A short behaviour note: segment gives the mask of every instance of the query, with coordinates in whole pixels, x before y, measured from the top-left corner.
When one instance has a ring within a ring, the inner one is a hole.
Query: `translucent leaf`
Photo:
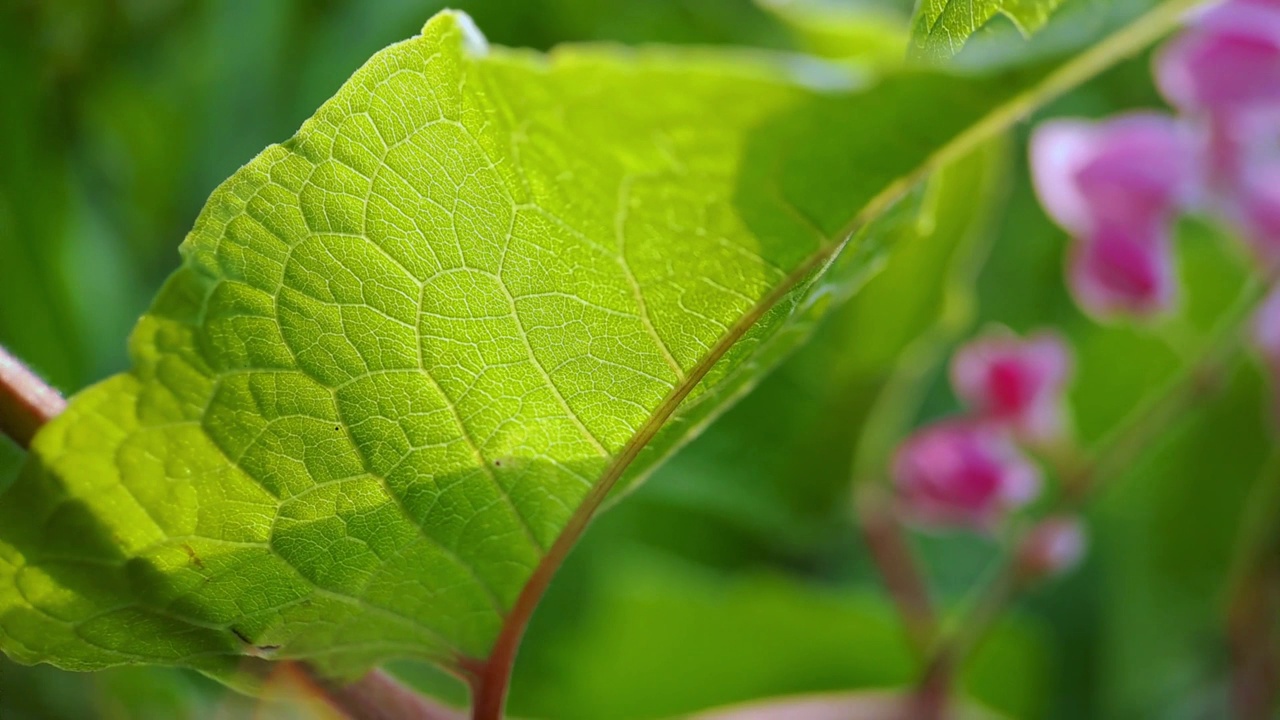
[[[865,278],[885,250],[883,227],[901,219],[887,209],[933,167],[976,146],[1045,95],[1077,81],[1166,27],[1175,15],[1167,8],[1110,45],[1045,77],[1042,70],[959,77],[936,72],[897,73],[858,87],[840,69],[792,58],[722,52],[567,47],[549,56],[489,48],[464,14],[441,13],[414,38],[375,54],[288,142],[267,149],[215,191],[182,248],[184,260],[132,337],[133,370],[86,390],[36,440],[30,462],[0,502],[0,640],[12,658],[84,670],[140,662],[191,666],[227,678],[257,658],[304,658],[337,675],[353,674],[393,657],[425,658],[456,670],[487,658],[530,579],[548,576],[607,496],[634,484],[796,344],[825,307]]]
[[[999,14],[1008,18],[1021,33],[1028,36],[1040,29],[1063,2],[1063,0],[920,0],[912,20],[911,43],[913,52],[923,57],[938,59],[947,58],[959,52],[968,39]]]

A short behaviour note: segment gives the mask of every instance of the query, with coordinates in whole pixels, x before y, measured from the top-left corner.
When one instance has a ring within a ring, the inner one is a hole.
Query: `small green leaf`
[[[184,261],[132,335],[133,371],[90,388],[40,434],[24,471],[0,502],[0,640],[14,659],[84,670],[129,663],[185,664],[228,679],[255,658],[303,658],[336,675],[355,674],[394,656],[427,659],[455,669],[486,657],[535,569],[551,570],[609,493],[633,485],[793,347],[833,298],[864,278],[883,248],[885,211],[932,168],[977,146],[1030,107],[1159,34],[1177,16],[1171,4],[1046,78],[1042,70],[959,77],[939,72],[899,73],[856,88],[842,71],[808,61],[728,52],[567,48],[548,56],[489,48],[464,14],[441,13],[416,37],[375,54],[287,143],[270,147],[215,191],[182,248]]]
[[[970,37],[999,14],[1007,17],[1024,36],[1029,36],[1044,25],[1065,0],[920,0],[911,23],[911,44],[913,53],[924,58],[945,59],[958,53]]]

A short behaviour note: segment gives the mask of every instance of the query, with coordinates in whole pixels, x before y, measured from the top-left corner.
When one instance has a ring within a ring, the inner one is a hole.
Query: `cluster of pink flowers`
[[[891,469],[903,511],[913,521],[926,527],[964,527],[985,530],[993,529],[1007,512],[1035,500],[1042,484],[1040,468],[1024,453],[1024,448],[1049,446],[1061,439],[1066,430],[1064,390],[1072,368],[1068,348],[1057,335],[1045,332],[1021,339],[1007,332],[998,332],[969,343],[952,358],[951,379],[954,390],[968,408],[963,416],[941,420],[918,431],[899,448]]]
[[[1053,120],[1038,128],[1029,145],[1033,182],[1044,209],[1073,238],[1068,260],[1068,284],[1077,302],[1096,319],[1149,318],[1168,313],[1179,299],[1171,236],[1180,213],[1202,213],[1221,219],[1245,240],[1268,278],[1280,271],[1280,0],[1228,0],[1198,14],[1191,26],[1158,52],[1154,68],[1158,87],[1178,113],[1134,113],[1104,120]],[[964,416],[928,425],[901,444],[891,471],[903,513],[922,527],[992,529],[1012,511],[1037,497],[1042,475],[1025,450],[1050,447],[1065,438],[1064,388],[1071,372],[1067,345],[1049,332],[1022,339],[1005,332],[975,341],[958,351],[951,366],[951,383],[967,410]],[[1027,560],[1032,565],[1078,554],[1080,537],[1074,519],[1052,519],[1035,532],[1044,536]],[[1280,290],[1265,301],[1253,324],[1253,340],[1276,374],[1280,376]]]
[[[1218,218],[1237,231],[1269,279],[1280,271],[1280,0],[1229,0],[1197,14],[1190,27],[1159,50],[1154,67],[1158,88],[1178,113],[1136,112],[1101,121],[1057,120],[1043,124],[1032,136],[1030,152],[1033,185],[1049,217],[1072,236],[1066,275],[1073,296],[1088,314],[1103,321],[1118,318],[1149,319],[1169,313],[1177,305],[1178,292],[1172,236],[1179,215],[1194,212]],[[1026,451],[1050,447],[1066,439],[1064,388],[1070,374],[1070,356],[1064,341],[1048,332],[1022,339],[1003,332],[973,341],[956,354],[950,371],[953,388],[967,408],[965,415],[925,426],[900,446],[891,471],[905,516],[924,527],[989,530],[1037,496],[1043,478]],[[1040,522],[1017,551],[1028,569],[1048,572],[1075,561],[1083,550],[1083,533],[1076,519],[1059,517]],[[1280,378],[1280,291],[1272,291],[1253,321],[1252,338],[1274,374]]]
[[[1079,304],[1094,317],[1108,319],[1120,316],[1143,318],[1168,313],[1177,303],[1177,283],[1171,237],[1174,222],[1181,213],[1198,212],[1225,220],[1249,245],[1260,266],[1269,274],[1280,268],[1280,0],[1229,0],[1197,14],[1191,26],[1161,49],[1154,62],[1157,86],[1179,115],[1143,111],[1096,122],[1077,120],[1054,120],[1039,127],[1031,141],[1032,176],[1038,195],[1049,216],[1073,237],[1067,280]],[[1271,326],[1280,321],[1279,312],[1261,320]]]

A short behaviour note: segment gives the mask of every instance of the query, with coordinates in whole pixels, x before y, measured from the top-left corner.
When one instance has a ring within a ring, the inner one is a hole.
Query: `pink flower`
[[[1252,324],[1252,342],[1268,363],[1276,370],[1280,370],[1280,286],[1276,286],[1269,294],[1262,303],[1254,316]]]
[[[893,476],[904,509],[908,516],[922,525],[934,527],[968,527],[986,530],[991,528],[1010,510],[1030,502],[1039,492],[1040,473],[1015,446],[1008,433],[992,425],[964,420],[946,420],[921,429],[899,447],[893,462]]]
[[[1251,326],[1251,339],[1271,375],[1274,407],[1280,410],[1280,284],[1272,289],[1254,315]]]
[[[1083,526],[1077,518],[1065,516],[1057,516],[1044,519],[1031,529],[1020,545],[1018,552],[1018,563],[1022,572],[1031,577],[1041,578],[1062,574],[1077,566],[1085,554],[1087,541]]]
[[[1207,10],[1196,19],[1190,28],[1168,43],[1155,58],[1155,73],[1158,86],[1169,101],[1183,112],[1225,117],[1239,113],[1280,109],[1280,4],[1267,0],[1230,0]]]
[[[1234,193],[1219,202],[1221,211],[1237,226],[1261,263],[1265,266],[1273,268],[1280,264],[1280,162],[1263,163],[1248,163],[1241,173],[1241,180]]]
[[[1009,428],[1021,440],[1034,443],[1050,441],[1060,436],[1064,428],[1064,389],[1071,370],[1070,350],[1057,333],[1043,332],[1024,339],[1006,333],[992,334],[969,343],[960,349],[953,358],[950,371],[952,384],[958,396],[980,416]]]
[[[1073,120],[1044,122],[1035,132],[1031,141],[1031,166],[1033,182],[1041,203],[1052,219],[1077,238],[1096,234],[1103,229],[1143,228],[1169,220],[1190,195],[1194,176],[1187,134],[1172,117],[1153,113],[1135,113],[1096,123]]]
[[[1176,281],[1172,249],[1164,227],[1150,226],[1143,229],[1104,227],[1080,242],[1072,249],[1068,272],[1068,282],[1077,301],[1087,312],[1100,319],[1124,315],[1147,317],[1158,315],[1171,309],[1176,299]]]
[[[1071,252],[1069,284],[1079,304],[1100,319],[1120,315],[1152,316],[1170,308],[1176,295],[1172,256],[1167,237],[1175,214],[1193,195],[1195,173],[1190,144],[1183,128],[1171,117],[1141,112],[1098,123],[1058,120],[1041,126],[1031,140],[1031,162],[1034,184],[1044,208],[1055,221],[1074,236],[1078,244]]]

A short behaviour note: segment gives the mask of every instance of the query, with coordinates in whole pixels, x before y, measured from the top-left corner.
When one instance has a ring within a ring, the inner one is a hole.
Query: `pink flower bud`
[[[1069,284],[1076,299],[1085,310],[1097,318],[1106,319],[1121,315],[1149,317],[1171,310],[1176,298],[1176,282],[1172,250],[1164,228],[1153,225],[1141,229],[1105,227],[1078,243],[1072,250],[1068,272]]]
[[[1080,521],[1073,517],[1059,516],[1045,519],[1031,529],[1018,549],[1018,562],[1021,572],[1030,577],[1040,578],[1062,574],[1077,566],[1085,554],[1087,541],[1084,529]]]
[[[1022,441],[1034,443],[1053,441],[1064,431],[1064,389],[1071,370],[1070,351],[1061,337],[1054,333],[1043,332],[1024,339],[1005,333],[994,333],[968,343],[955,354],[951,366],[951,381],[957,395],[981,417],[1009,428]]]
[[[1040,126],[1032,137],[1030,155],[1033,182],[1042,205],[1054,221],[1076,237],[1092,235],[1107,227],[1143,227],[1169,220],[1177,208],[1188,199],[1193,186],[1192,147],[1185,131],[1172,117],[1151,113],[1135,113],[1096,123],[1072,120],[1050,121]]]
[[[893,475],[904,509],[910,518],[923,525],[934,527],[960,526],[987,530],[996,524],[1006,512],[1029,502],[1039,493],[1040,473],[1017,448],[1008,434],[993,425],[964,420],[947,420],[925,427],[909,438],[897,451],[893,465]]]

